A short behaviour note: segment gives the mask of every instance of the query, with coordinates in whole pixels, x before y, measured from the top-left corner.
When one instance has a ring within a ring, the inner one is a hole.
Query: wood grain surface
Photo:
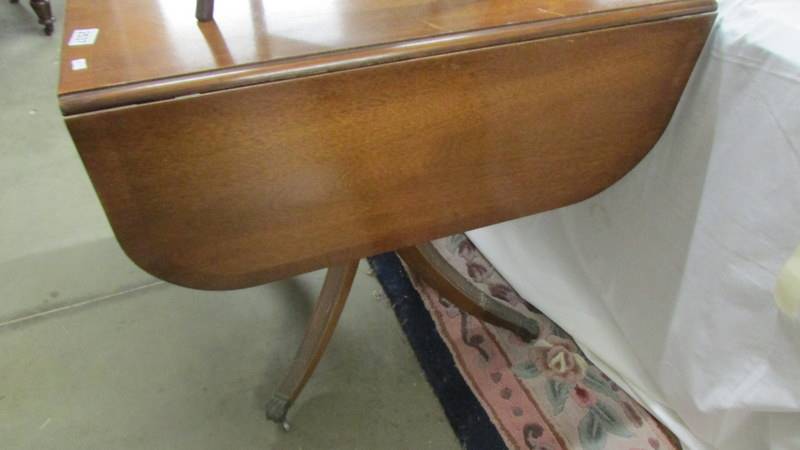
[[[687,17],[378,65],[67,117],[67,123],[121,245],[133,261],[152,274],[176,284],[205,289],[229,289],[250,286],[576,202],[601,191],[626,173],[650,150],[666,126],[706,38],[713,15]]]
[[[73,114],[309,75],[551,36],[632,24],[712,11],[717,7],[713,0],[448,0],[372,0],[273,2],[233,0],[218,3],[215,22],[198,23],[193,16],[193,0],[117,0],[110,2],[71,0],[67,5],[66,43],[75,28],[100,28],[100,33],[94,46],[63,47],[61,62],[60,103],[65,114]],[[72,71],[70,61],[81,58],[87,61],[88,69]]]

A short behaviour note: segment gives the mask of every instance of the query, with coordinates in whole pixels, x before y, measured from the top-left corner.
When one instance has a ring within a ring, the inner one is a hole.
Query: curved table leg
[[[313,310],[309,323],[301,344],[287,374],[273,396],[266,404],[266,418],[282,425],[288,432],[289,426],[286,420],[287,411],[298,396],[315,369],[325,350],[334,331],[348,296],[358,265],[358,260],[343,265],[329,267],[323,286]]]
[[[438,291],[444,297],[461,310],[488,323],[510,330],[526,341],[530,341],[536,338],[538,334],[538,327],[534,320],[485,294],[462,277],[436,250],[430,242],[414,247],[408,247],[396,251],[407,265],[413,274]]]

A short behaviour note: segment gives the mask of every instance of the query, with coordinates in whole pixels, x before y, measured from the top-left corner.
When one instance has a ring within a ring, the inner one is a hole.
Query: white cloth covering
[[[777,276],[800,242],[800,0],[722,0],[717,23],[669,127],[652,152],[634,170],[608,190],[582,203],[467,233],[471,239],[518,292],[562,325],[595,360],[675,431],[689,449],[774,450],[800,449],[800,322],[783,314],[773,299]]]

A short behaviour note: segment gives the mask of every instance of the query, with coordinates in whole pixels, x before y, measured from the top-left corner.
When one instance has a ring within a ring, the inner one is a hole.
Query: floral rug
[[[680,446],[674,436],[585,357],[569,335],[548,318],[521,298],[495,270],[463,234],[434,241],[434,246],[454,267],[483,291],[523,312],[538,324],[539,337],[527,344],[510,332],[482,322],[460,311],[427,286],[413,284],[398,257],[389,253],[370,258],[370,263],[390,300],[403,329],[455,432],[466,450],[573,450],[678,450]]]

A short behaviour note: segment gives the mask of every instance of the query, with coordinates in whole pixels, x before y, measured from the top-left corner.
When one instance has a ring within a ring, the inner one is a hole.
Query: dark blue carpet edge
[[[434,322],[418,293],[411,282],[398,256],[394,253],[384,253],[367,259],[388,297],[399,322],[424,372],[426,378],[440,402],[449,421],[464,450],[507,450],[506,445],[480,403],[457,369],[451,353],[437,330]]]

